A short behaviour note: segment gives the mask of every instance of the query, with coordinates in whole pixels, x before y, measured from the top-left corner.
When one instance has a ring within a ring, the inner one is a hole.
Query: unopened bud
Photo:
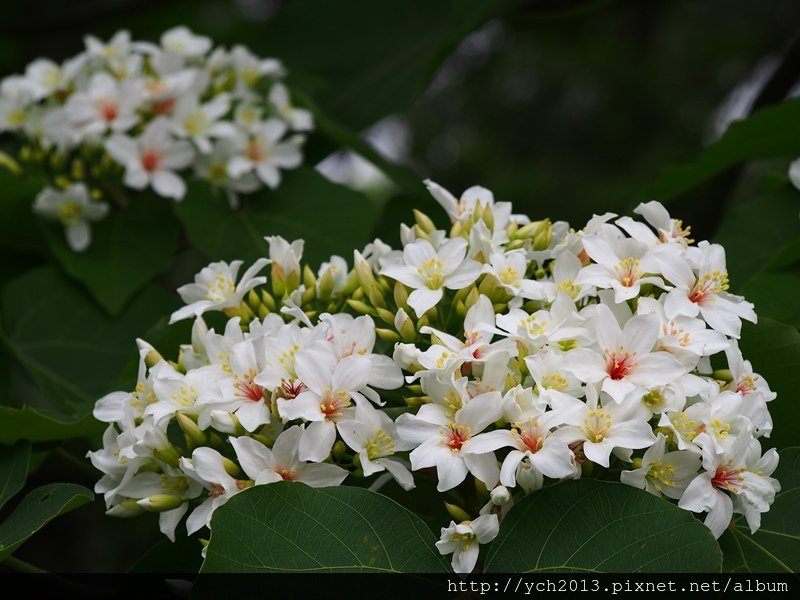
[[[552,240],[552,226],[548,218],[542,221],[541,221],[533,237],[533,250],[544,250],[549,246]]]
[[[210,421],[213,428],[220,432],[235,435],[245,435],[246,432],[235,415],[229,412],[221,410],[212,410],[210,413]]]
[[[411,365],[417,363],[419,351],[413,344],[396,344],[393,354],[393,360],[401,369],[408,370]]]
[[[375,280],[374,274],[372,268],[369,264],[358,251],[354,251],[354,268],[360,285],[366,292],[373,287]]]
[[[394,325],[404,342],[412,342],[416,337],[416,329],[412,320],[402,308],[399,308],[394,318]]]
[[[373,309],[368,305],[360,300],[348,299],[347,304],[354,310],[359,313],[364,314],[375,314]]]
[[[394,286],[393,293],[395,303],[398,308],[405,308],[407,305],[407,301],[409,294],[408,290],[400,281],[396,281]]]
[[[267,290],[263,289],[261,291],[261,300],[262,304],[268,308],[270,312],[275,312],[276,308],[276,303],[274,298]]]
[[[176,421],[181,429],[186,435],[189,440],[197,446],[202,446],[206,444],[207,440],[205,435],[202,430],[198,427],[197,423],[188,416],[182,413],[176,413]]]
[[[465,521],[470,521],[471,519],[470,515],[462,508],[456,505],[447,502],[443,502],[447,511],[454,520],[459,523]]]
[[[167,494],[157,494],[140,500],[136,503],[145,510],[152,512],[164,512],[175,509],[182,505],[184,501],[180,498],[176,496]]]
[[[318,280],[318,288],[317,293],[320,300],[327,301],[331,298],[334,287],[334,282],[332,270],[333,269],[329,268],[323,272]]]
[[[308,288],[314,288],[316,285],[316,277],[313,271],[307,263],[303,268],[303,284]]]
[[[377,308],[386,308],[386,303],[382,293],[378,288],[378,286],[374,284],[367,290],[370,301],[373,306]]]
[[[158,448],[153,450],[153,457],[170,466],[177,467],[180,459],[180,456],[174,447],[170,446],[165,448]]]
[[[144,355],[144,360],[145,364],[149,369],[165,359],[146,341],[137,338],[136,342],[140,352],[140,356]]]
[[[238,465],[234,462],[226,457],[222,457],[222,463],[225,470],[231,477],[235,477],[240,474],[240,469]]]
[[[492,504],[496,506],[502,506],[506,504],[511,499],[511,495],[509,491],[506,487],[501,485],[496,487],[491,491],[490,496]]]
[[[339,440],[334,444],[332,450],[333,456],[335,459],[340,461],[348,457],[347,447],[343,441]]]
[[[390,325],[394,324],[395,320],[395,314],[385,308],[375,308],[378,315],[385,323]]]
[[[413,209],[414,218],[417,224],[424,232],[429,234],[436,231],[436,227],[432,221],[427,215],[416,209]]]
[[[389,342],[394,343],[402,341],[402,339],[398,333],[392,330],[384,328],[375,328],[375,332],[378,337],[383,340]]]
[[[468,294],[464,302],[464,306],[468,309],[475,305],[479,299],[481,294],[478,289],[473,286],[472,290]]]

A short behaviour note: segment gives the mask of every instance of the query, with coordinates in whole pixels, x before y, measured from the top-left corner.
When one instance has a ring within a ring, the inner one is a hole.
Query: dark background
[[[0,76],[23,72],[26,64],[39,56],[61,60],[80,51],[85,32],[106,39],[122,27],[130,30],[134,39],[157,40],[163,30],[182,23],[222,44],[244,43],[259,55],[280,57],[290,71],[290,83],[318,103],[328,115],[355,131],[364,131],[383,121],[376,134],[391,156],[410,166],[419,178],[432,178],[457,194],[470,185],[482,184],[532,218],[567,219],[577,228],[594,212],[630,210],[665,166],[694,159],[704,145],[718,138],[729,122],[747,115],[755,107],[778,102],[790,93],[800,73],[797,44],[800,4],[794,0],[718,0],[559,2],[328,1],[226,0],[163,1],[103,0],[75,2],[32,0],[4,3],[0,13]],[[50,570],[117,571],[129,568],[144,549],[161,539],[153,516],[123,522],[105,517],[101,503],[96,501],[51,524],[16,555]],[[699,190],[678,200],[671,210],[693,226],[700,239],[714,235],[727,205],[746,199],[751,170],[730,169]],[[385,201],[385,215],[374,233],[395,242],[398,221],[410,219],[410,206],[420,204],[354,168],[352,159],[339,157],[327,163],[338,178],[356,178]],[[54,454],[34,478],[46,481],[58,478],[92,485],[96,477]],[[312,135],[308,147],[308,159],[318,163],[339,148],[329,137]],[[171,547],[156,562],[197,555],[197,543],[190,540],[185,554]],[[32,266],[43,259],[35,253],[25,258]],[[86,451],[80,442],[73,442],[76,455]],[[425,208],[440,217],[432,201]]]

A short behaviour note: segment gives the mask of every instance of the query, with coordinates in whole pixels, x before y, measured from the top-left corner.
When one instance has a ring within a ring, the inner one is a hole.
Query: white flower
[[[728,276],[725,265],[725,252],[721,245],[700,242],[688,255],[694,264],[690,265],[686,260],[673,253],[661,252],[659,256],[664,274],[675,287],[667,295],[664,305],[666,316],[672,318],[679,316],[696,317],[699,313],[710,327],[726,335],[736,338],[740,336],[742,319],[755,323],[757,319],[752,304],[740,297],[728,293]]]
[[[646,451],[641,460],[641,466],[637,469],[621,472],[620,477],[621,482],[647,491],[657,496],[664,495],[674,499],[680,499],[690,481],[696,476],[700,466],[700,457],[695,453],[681,450],[666,452],[666,439],[663,434],[659,433],[654,444]]]
[[[136,110],[141,100],[141,94],[137,86],[130,84],[120,84],[106,72],[99,72],[92,76],[86,90],[74,93],[66,103],[66,114],[72,124],[83,135],[98,135],[110,129],[116,132],[124,132],[134,126],[139,120]]]
[[[130,33],[125,30],[120,30],[114,34],[108,43],[104,43],[95,36],[90,35],[84,36],[84,41],[87,53],[91,57],[109,60],[117,59],[127,56],[131,47],[131,40]]]
[[[187,305],[177,310],[171,315],[170,323],[194,316],[199,316],[208,310],[220,310],[238,305],[242,300],[245,294],[253,288],[266,282],[266,277],[255,275],[268,264],[267,259],[258,259],[251,267],[246,270],[237,284],[236,278],[243,261],[233,261],[229,264],[223,261],[212,263],[200,271],[195,277],[194,283],[184,285],[177,290],[183,300]]]
[[[90,200],[88,191],[83,183],[74,184],[62,191],[48,187],[38,194],[34,202],[33,211],[46,218],[60,221],[65,228],[65,233],[68,244],[74,251],[79,252],[84,251],[90,245],[91,239],[90,221],[99,221],[107,215],[110,206],[103,202],[95,202]]]
[[[601,237],[593,235],[584,235],[582,240],[585,251],[595,263],[583,268],[575,279],[575,283],[581,285],[592,285],[598,288],[612,288],[615,293],[615,302],[620,303],[638,296],[643,284],[651,284],[662,288],[666,287],[661,278],[650,274],[660,273],[660,264],[644,245],[632,239],[626,238],[618,241],[614,247]]]
[[[106,142],[106,148],[112,158],[125,167],[124,184],[132,188],[140,190],[150,186],[160,195],[180,200],[185,195],[186,187],[184,181],[173,172],[188,166],[194,157],[194,151],[188,141],[174,141],[169,134],[170,125],[166,120],[156,119],[150,123],[139,138],[134,139],[125,135],[115,135]]]
[[[361,467],[365,476],[387,470],[406,491],[415,487],[412,475],[399,459],[391,458],[396,452],[413,449],[414,444],[397,437],[395,424],[387,414],[366,404],[358,404],[353,418],[340,422],[338,429],[343,439],[348,446],[359,454]]]
[[[427,240],[418,240],[405,246],[403,253],[402,263],[385,265],[381,270],[381,274],[396,280],[414,289],[407,301],[419,318],[442,299],[444,287],[457,290],[469,286],[480,274],[482,268],[480,263],[465,259],[467,243],[462,237],[446,241],[437,251]]]
[[[480,186],[474,186],[469,188],[457,199],[447,190],[431,180],[425,180],[425,184],[433,197],[445,210],[453,223],[467,221],[472,215],[474,210],[479,203],[484,207],[490,207],[494,205],[494,198],[493,193],[489,190]]]
[[[630,450],[649,447],[655,442],[655,437],[638,400],[629,400],[620,404],[612,401],[601,404],[599,400],[601,394],[592,386],[588,386],[586,402],[581,408],[571,413],[567,420],[572,440],[583,440],[583,452],[589,460],[604,467],[608,467],[611,452],[617,450],[620,457],[629,460]]]
[[[207,447],[200,447],[193,451],[191,459],[181,458],[179,464],[181,470],[208,490],[208,498],[196,507],[186,521],[187,533],[190,535],[210,523],[213,511],[243,489],[238,480],[234,479],[225,469],[222,455],[217,451]]]
[[[268,98],[270,103],[278,113],[288,124],[291,129],[297,131],[307,131],[313,129],[313,118],[312,113],[304,109],[299,109],[293,106],[286,86],[280,83],[275,83],[270,90]]]
[[[470,521],[464,521],[458,524],[451,520],[450,526],[441,530],[441,538],[435,545],[442,555],[453,553],[452,566],[456,573],[471,573],[475,566],[479,553],[479,544],[486,544],[493,540],[499,533],[499,522],[497,516],[493,514],[487,514]]]
[[[303,427],[293,426],[280,433],[271,449],[250,437],[229,438],[235,450],[238,460],[246,474],[258,485],[282,481],[298,481],[314,487],[338,486],[348,475],[347,471],[335,465],[326,463],[308,463],[301,460],[298,454],[299,445],[303,434]]]
[[[231,177],[237,178],[247,173],[254,172],[263,183],[273,189],[277,187],[281,180],[280,169],[290,169],[298,167],[302,161],[302,155],[300,148],[305,139],[301,136],[294,136],[283,142],[279,141],[283,136],[287,128],[285,123],[276,119],[268,119],[255,128],[248,136],[239,139],[239,154],[233,156],[228,164],[228,171]]]
[[[704,443],[705,434],[700,434],[697,441],[703,445],[703,472],[689,484],[679,502],[679,507],[696,512],[708,512],[704,522],[718,539],[730,523],[735,507],[730,495],[738,496],[740,512],[744,513],[753,534],[760,525],[760,514],[768,510],[780,485],[775,479],[769,476],[777,466],[778,461],[777,452],[772,448],[762,459],[760,443],[746,435],[738,437],[729,452],[715,452],[714,444]]]
[[[161,35],[161,45],[164,49],[185,57],[199,57],[205,55],[211,47],[211,40],[204,36],[199,36],[192,33],[187,27],[181,26],[170,29]]]
[[[443,492],[453,488],[462,482],[470,472],[490,489],[499,481],[500,473],[494,451],[505,445],[505,438],[480,433],[502,415],[502,398],[498,392],[490,392],[473,398],[455,413],[454,417],[448,417],[446,408],[435,404],[423,405],[416,415],[406,413],[397,418],[397,430],[400,437],[419,446],[410,455],[413,470],[436,466],[439,481],[436,490]]]
[[[235,126],[220,119],[228,112],[230,105],[230,99],[224,94],[217,95],[210,101],[200,105],[197,96],[189,94],[177,101],[174,112],[170,121],[173,133],[180,138],[188,138],[193,141],[201,153],[206,154],[212,151],[211,138],[233,138],[237,133]]]
[[[351,400],[366,400],[361,393],[367,388],[371,367],[370,360],[358,355],[350,356],[338,362],[330,353],[311,350],[304,350],[296,355],[295,369],[305,388],[294,399],[278,399],[278,411],[283,418],[290,420],[299,418],[312,422],[306,430],[300,445],[300,455],[303,460],[322,461],[327,457],[335,441],[337,425],[341,420],[350,416],[353,411]]]
[[[602,353],[587,349],[575,349],[566,356],[566,367],[581,381],[602,384],[602,391],[608,393],[615,402],[620,403],[630,394],[648,385],[665,384],[685,374],[687,370],[670,353],[657,351],[653,352],[659,332],[659,324],[654,315],[641,315],[632,317],[621,330],[610,308],[598,304],[594,320],[598,345]]]

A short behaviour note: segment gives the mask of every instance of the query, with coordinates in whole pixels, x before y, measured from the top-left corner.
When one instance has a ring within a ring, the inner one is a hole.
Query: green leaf
[[[228,260],[241,259],[249,262],[268,255],[268,246],[263,236],[280,235],[290,241],[299,238],[305,239],[304,260],[316,266],[336,253],[351,261],[353,250],[362,248],[371,238],[371,232],[377,216],[377,209],[363,194],[329,181],[313,169],[303,167],[286,173],[279,189],[245,196],[241,210],[233,211],[222,197],[215,197],[210,186],[201,182],[194,184],[183,202],[175,205],[176,213],[185,226],[191,242],[214,260]]]
[[[784,323],[789,324],[796,328],[800,326],[800,313],[797,309],[797,300],[796,295],[800,288],[800,274],[795,270],[780,272],[763,272],[756,275],[749,280],[741,290],[742,295],[749,301],[754,303],[756,312],[760,319],[766,317]]]
[[[33,213],[32,208],[35,197],[43,187],[43,182],[35,179],[19,177],[0,169],[0,187],[3,191],[2,201],[0,201],[0,245],[28,252],[41,252],[41,234],[37,226],[38,217]]]
[[[90,413],[96,400],[112,390],[131,385],[132,381],[117,381],[127,364],[136,354],[135,339],[161,316],[169,312],[178,303],[172,295],[155,288],[148,288],[138,295],[122,315],[113,320],[101,310],[80,290],[50,267],[32,271],[7,284],[2,293],[2,340],[35,384],[31,392],[18,399],[22,405],[15,408],[33,407],[38,414],[16,414],[24,423],[33,424],[40,415],[65,423],[79,421]],[[4,439],[15,434],[4,421],[0,423]]]
[[[780,451],[780,464],[772,476],[780,482],[781,488],[768,512],[763,514],[761,526],[755,534],[751,535],[745,520],[741,517],[736,518],[730,528],[721,536],[719,541],[724,557],[723,570],[731,572],[785,572],[796,573],[800,571],[800,520],[797,516],[797,508],[800,504],[800,448],[794,447]]]
[[[20,442],[12,446],[6,446],[0,447],[0,510],[4,506],[6,502],[20,491],[24,485],[28,472],[30,456],[30,444],[27,442]]]
[[[63,227],[54,223],[44,223],[45,238],[55,257],[67,273],[85,285],[101,306],[111,314],[118,314],[135,293],[149,281],[169,267],[177,250],[180,227],[172,214],[171,205],[172,201],[149,193],[129,193],[130,206],[124,209],[115,208],[107,219],[92,225],[92,243],[85,252],[76,252],[69,248],[65,241]]]
[[[764,270],[778,270],[800,259],[800,252],[793,256],[792,249],[800,238],[800,193],[788,185],[775,192],[734,208],[727,214],[719,229],[714,241],[723,245],[726,251],[726,260],[732,291],[739,292],[751,277]]]
[[[93,500],[93,493],[80,485],[55,483],[43,486],[35,489],[29,493],[25,497],[12,513],[0,526],[0,562],[10,555],[25,541],[52,520]]]
[[[705,148],[694,162],[666,169],[658,179],[644,190],[642,197],[664,201],[674,198],[705,182],[730,167],[748,160],[782,157],[795,157],[800,155],[800,99],[793,99],[781,104],[768,107],[758,111],[745,120],[733,123],[718,141]]]
[[[719,572],[722,559],[719,549],[710,531],[690,513],[677,507],[674,503],[620,483],[581,480],[562,483],[530,494],[512,508],[501,524],[500,533],[490,547],[486,562],[486,572],[613,572],[626,573],[649,572]]]
[[[95,420],[90,414],[79,420],[58,420],[54,414],[43,414],[30,407],[20,409],[6,406],[0,406],[0,443],[10,443],[19,440],[28,440],[34,442],[53,441],[87,436],[101,433],[106,428],[106,424]]]
[[[778,397],[768,405],[775,426],[770,438],[761,438],[762,445],[780,448],[797,445],[798,439],[795,425],[800,417],[800,405],[797,401],[797,391],[800,387],[800,332],[795,328],[767,318],[760,318],[757,325],[744,322],[739,346],[745,359],[750,361],[754,371],[764,377]]]
[[[435,547],[436,538],[419,518],[393,501],[379,494],[355,487],[312,488],[300,483],[279,482],[274,484],[253,487],[235,496],[215,512],[211,524],[212,533],[202,572],[442,572],[450,570]]]
[[[466,35],[486,22],[521,4],[522,0],[458,0],[450,2],[431,2],[427,0],[387,0],[366,11],[358,0],[305,0],[286,4],[276,18],[255,30],[251,48],[282,58],[296,80],[301,80],[328,113],[335,115],[353,129],[363,129],[390,113],[407,110],[427,85],[439,66],[452,52]],[[347,15],[347,27],[334,26],[342,21],[342,15]],[[311,40],[315,43],[297,44],[298,39]]]

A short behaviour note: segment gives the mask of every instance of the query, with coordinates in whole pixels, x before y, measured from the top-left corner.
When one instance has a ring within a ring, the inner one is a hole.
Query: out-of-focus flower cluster
[[[577,232],[563,222],[531,221],[481,187],[472,187],[458,199],[432,181],[428,189],[450,216],[449,231],[438,229],[429,217],[415,210],[415,224],[401,227],[402,249],[395,250],[378,240],[354,254],[352,267],[335,255],[316,272],[301,263],[303,242],[267,237],[269,253],[239,277],[241,262],[211,264],[178,291],[187,305],[172,314],[172,321],[195,317],[191,340],[171,363],[142,341],[140,381],[133,393],[116,392],[98,401],[94,416],[108,423],[104,448],[89,456],[104,475],[97,486],[113,515],[132,515],[146,509],[161,512],[161,528],[170,538],[185,512],[189,533],[208,525],[213,510],[244,488],[286,479],[314,486],[338,485],[352,478],[377,476],[374,488],[393,478],[405,489],[424,482],[450,494],[446,506],[453,518],[436,545],[459,573],[473,570],[481,545],[492,540],[514,499],[554,482],[588,475],[619,480],[705,516],[705,523],[718,537],[739,512],[755,532],[780,486],[771,476],[779,459],[774,449],[763,454],[759,440],[773,429],[767,404],[776,396],[738,350],[742,320],[756,321],[753,305],[729,292],[723,247],[705,242],[694,245],[688,229],[654,201],[637,207],[641,220],[598,214]],[[221,324],[210,329],[203,315]]]
[[[239,193],[250,193],[264,186],[278,187],[282,170],[300,166],[305,132],[313,128],[311,113],[293,106],[283,79],[285,71],[279,60],[258,58],[243,46],[213,47],[211,40],[179,26],[164,33],[159,44],[132,41],[128,31],[120,31],[107,43],[87,35],[83,52],[61,64],[41,58],[28,65],[24,75],[11,76],[0,82],[0,132],[14,132],[22,142],[16,160],[4,157],[4,166],[43,176],[48,183],[34,203],[34,210],[44,217],[62,221],[70,247],[79,252],[90,244],[89,223],[107,215],[108,199],[124,206],[127,202],[125,188],[140,190],[151,188],[158,195],[179,200],[186,194],[185,177],[190,174],[224,190],[233,205]]]

